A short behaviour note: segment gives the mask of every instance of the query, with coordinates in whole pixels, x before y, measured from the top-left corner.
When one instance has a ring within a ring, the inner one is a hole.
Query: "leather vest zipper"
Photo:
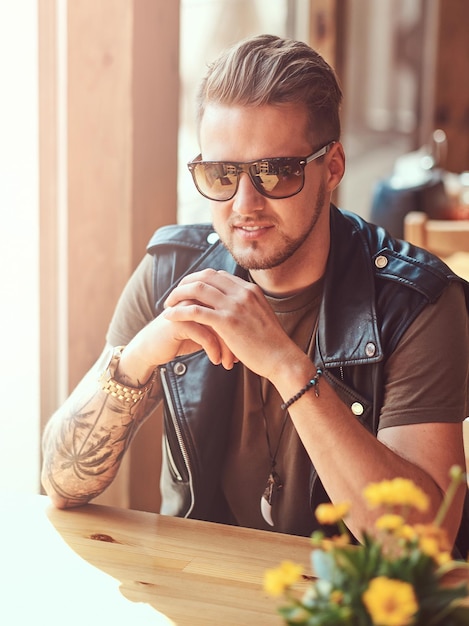
[[[161,380],[167,403],[168,410],[183,460],[187,470],[191,501],[188,511],[184,515],[184,517],[188,517],[192,511],[194,506],[194,494],[192,474],[190,467],[189,458],[180,427],[176,416],[176,412],[173,404],[169,386],[167,379],[167,367],[160,367]],[[179,480],[183,480],[181,475],[175,464],[172,454],[168,454],[168,458],[175,474]],[[169,442],[167,442],[167,452],[170,452]]]
[[[166,455],[171,471],[175,477],[177,482],[183,483],[183,478],[177,467],[176,462],[175,462],[167,436],[164,436],[164,443]]]

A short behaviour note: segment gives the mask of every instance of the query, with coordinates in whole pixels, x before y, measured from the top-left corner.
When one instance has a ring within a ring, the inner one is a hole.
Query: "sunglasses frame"
[[[253,161],[247,162],[215,161],[203,161],[200,154],[187,164],[195,185],[200,194],[211,201],[221,202],[225,202],[233,199],[237,192],[239,187],[240,174],[246,172],[256,190],[262,195],[270,199],[283,199],[291,197],[299,193],[303,189],[305,180],[305,168],[307,164],[327,154],[336,142],[331,141],[310,155],[303,157],[278,157],[259,159]],[[251,168],[255,165],[266,164],[270,164],[282,161],[290,161],[292,160],[297,161],[302,171],[302,180],[298,189],[292,193],[280,196],[276,196],[268,193],[256,180]],[[233,193],[229,197],[221,199],[211,197],[201,190],[197,182],[195,172],[196,166],[205,164],[210,165],[227,166],[231,166],[235,169],[237,177]]]

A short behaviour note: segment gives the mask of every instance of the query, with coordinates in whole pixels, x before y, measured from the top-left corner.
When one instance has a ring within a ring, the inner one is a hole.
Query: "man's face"
[[[293,258],[304,259],[305,246],[314,249],[320,237],[325,236],[328,240],[330,192],[332,188],[328,178],[327,158],[314,161],[305,166],[305,185],[297,195],[283,199],[268,199],[257,191],[246,173],[241,174],[237,193],[231,200],[222,202],[211,201],[213,224],[223,242],[240,265],[251,270],[265,270],[280,266],[288,260]],[[316,143],[313,147],[307,127],[307,113],[304,106],[291,104],[277,106],[245,107],[210,104],[206,109],[201,123],[200,138],[203,160],[241,162],[246,162],[269,157],[307,156],[319,147]]]

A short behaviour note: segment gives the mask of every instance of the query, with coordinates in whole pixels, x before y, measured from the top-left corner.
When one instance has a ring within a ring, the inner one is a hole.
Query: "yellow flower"
[[[416,524],[414,527],[415,531],[419,538],[426,537],[430,537],[435,539],[438,543],[440,550],[451,550],[451,545],[448,539],[447,535],[446,530],[433,524]]]
[[[363,594],[362,598],[366,608],[370,615],[373,622],[376,626],[406,626],[412,624],[414,616],[418,609],[418,603],[412,585],[403,581],[388,578],[383,576],[372,579],[367,589]]]
[[[344,518],[348,513],[350,509],[350,502],[345,502],[334,505],[325,503],[319,505],[316,509],[315,513],[316,517],[320,524],[334,524]]]
[[[288,588],[297,582],[300,578],[303,570],[302,566],[289,561],[283,561],[279,567],[266,570],[264,577],[264,589],[269,595],[276,596],[282,595],[286,590]]]
[[[416,524],[414,527],[418,540],[419,547],[422,552],[428,556],[432,557],[437,563],[441,564],[448,560],[447,556],[451,550],[451,546],[448,540],[447,534],[445,530],[437,526],[430,524]]]
[[[448,552],[440,552],[435,558],[435,560],[439,566],[441,566],[452,561],[452,555]]]
[[[330,598],[331,602],[338,605],[342,604],[342,602],[344,598],[344,593],[340,590],[333,590],[330,595]]]
[[[403,527],[404,525],[404,519],[402,516],[395,514],[387,514],[383,515],[376,520],[375,525],[378,530],[394,531]]]
[[[421,511],[427,511],[429,504],[429,499],[427,495],[409,479],[399,478],[382,481],[378,483],[370,483],[364,490],[364,495],[370,506],[374,507],[382,505],[387,506],[395,506],[397,505],[413,507]]]
[[[343,534],[334,536],[330,538],[323,538],[320,542],[319,547],[326,552],[330,551],[336,548],[342,548],[350,545],[350,536],[344,533]]]
[[[408,541],[413,541],[416,537],[417,535],[415,530],[414,527],[408,524],[404,524],[403,526],[397,529],[396,530],[396,536]]]
[[[437,557],[439,553],[439,545],[437,540],[433,537],[421,537],[419,540],[419,548],[424,554],[433,558]]]

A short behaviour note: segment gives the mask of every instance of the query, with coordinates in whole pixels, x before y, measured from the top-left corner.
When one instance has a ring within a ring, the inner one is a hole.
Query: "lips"
[[[271,222],[267,223],[254,223],[250,222],[248,223],[239,222],[231,224],[232,228],[237,229],[248,231],[257,231],[264,230],[270,228],[274,226]]]
[[[232,231],[239,239],[239,241],[243,241],[247,242],[252,241],[257,241],[262,239],[270,233],[273,228],[273,224],[266,224],[262,225],[258,224],[254,225],[250,224],[238,224],[233,226]]]

